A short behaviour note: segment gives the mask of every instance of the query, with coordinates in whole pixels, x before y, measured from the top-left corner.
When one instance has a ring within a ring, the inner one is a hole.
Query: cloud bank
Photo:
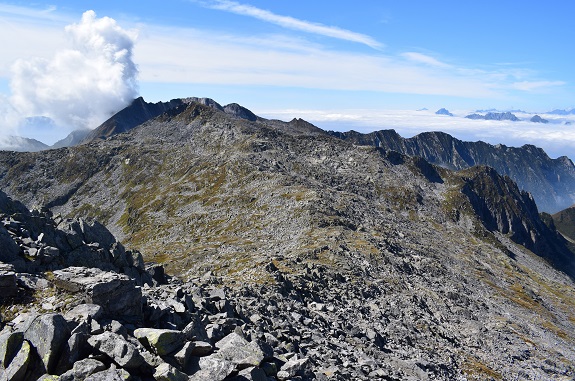
[[[54,120],[57,125],[67,128],[93,128],[132,101],[138,94],[137,78],[138,70],[132,59],[135,37],[135,33],[123,29],[112,19],[107,17],[97,18],[94,11],[88,11],[83,14],[80,22],[67,26],[65,31],[72,48],[59,51],[50,59],[36,58],[26,60],[20,59],[13,64],[10,85],[12,94],[9,99],[12,111],[17,113],[20,117],[45,116]]]

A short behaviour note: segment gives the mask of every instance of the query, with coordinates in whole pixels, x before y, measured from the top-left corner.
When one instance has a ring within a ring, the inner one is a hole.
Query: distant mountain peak
[[[440,115],[453,116],[453,114],[449,112],[446,108],[442,108],[435,112],[435,114]]]
[[[543,123],[545,124],[550,122],[546,119],[541,118],[539,115],[534,115],[530,120],[531,122],[538,123]]]
[[[504,120],[515,121],[519,121],[519,117],[518,119],[513,113],[509,112],[504,112],[500,113],[496,112],[488,112],[487,114],[483,115],[482,115],[475,113],[466,116],[465,118],[472,119],[495,120],[500,121]]]
[[[545,113],[547,114],[560,115],[564,116],[569,115],[575,115],[575,108],[571,108],[567,109],[556,109],[552,111]]]
[[[8,136],[0,139],[0,150],[8,151],[27,152],[36,152],[44,150],[50,148],[49,146],[35,139],[28,138],[17,136]]]

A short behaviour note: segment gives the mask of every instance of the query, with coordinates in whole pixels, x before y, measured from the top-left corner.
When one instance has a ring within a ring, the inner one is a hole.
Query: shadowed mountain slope
[[[555,225],[560,232],[574,242],[575,242],[575,205],[552,215],[553,220]]]
[[[460,170],[477,165],[486,165],[496,169],[498,173],[508,176],[516,182],[520,188],[532,194],[538,206],[539,210],[553,213],[563,209],[575,203],[575,166],[571,160],[564,156],[553,160],[541,149],[531,145],[525,145],[519,148],[488,144],[483,142],[464,142],[442,132],[426,132],[407,139],[402,137],[393,130],[382,130],[366,134],[362,134],[354,131],[344,132],[330,132],[333,136],[361,145],[369,145],[394,150],[409,155],[422,157],[431,163],[452,169]]]

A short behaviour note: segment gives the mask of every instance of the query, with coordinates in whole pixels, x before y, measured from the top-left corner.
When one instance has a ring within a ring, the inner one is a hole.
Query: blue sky
[[[493,132],[498,126],[460,123],[460,128],[452,121],[443,129],[431,113],[428,119],[405,112],[402,124],[398,122],[398,110],[412,111],[424,108],[434,111],[443,106],[462,116],[475,109],[521,109],[533,113],[575,107],[575,77],[573,48],[575,2],[568,0],[539,2],[483,1],[479,2],[429,1],[285,1],[170,0],[163,2],[108,1],[0,2],[0,94],[10,100],[18,83],[25,85],[25,79],[15,80],[14,61],[41,57],[49,60],[71,44],[64,27],[79,23],[85,10],[93,10],[98,18],[108,17],[133,38],[132,59],[137,67],[137,92],[151,102],[186,96],[207,96],[223,104],[237,102],[263,116],[287,118],[303,117],[325,128],[368,130],[393,127],[407,136],[431,128],[445,130],[462,139],[501,142],[510,145],[533,143],[552,151],[554,146],[575,147],[575,133],[559,121],[543,137],[536,131],[526,132],[523,124],[515,134]],[[83,125],[94,124],[100,116],[93,114]],[[554,154],[569,154],[569,149],[555,150]],[[394,118],[386,118],[385,110],[393,110]],[[20,131],[24,135],[41,131]],[[22,94],[41,91],[36,88]],[[126,97],[132,93],[123,88]]]

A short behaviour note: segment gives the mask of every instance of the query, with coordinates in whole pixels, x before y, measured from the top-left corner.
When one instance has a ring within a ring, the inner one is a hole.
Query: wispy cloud
[[[209,2],[203,2],[204,5],[210,8],[220,10],[254,18],[290,29],[353,42],[364,44],[375,49],[381,49],[384,45],[373,38],[367,35],[355,32],[334,26],[330,26],[303,20],[288,16],[279,15],[267,10],[244,4],[233,1],[223,0],[217,0]]]
[[[68,19],[57,11],[57,7],[52,5],[42,9],[5,4],[0,3],[0,15],[9,15],[12,17],[22,17],[28,19],[35,19],[36,21],[43,20],[64,21]]]
[[[530,92],[528,91],[536,91],[548,89],[553,87],[562,86],[566,84],[565,82],[561,81],[524,81],[520,82],[512,83],[512,87],[518,90]]]
[[[230,85],[276,86],[293,88],[366,91],[408,94],[423,94],[495,99],[501,96],[490,77],[486,75],[462,74],[456,71],[407,61],[401,57],[386,54],[335,50],[301,40],[291,41],[284,36],[268,36],[264,38],[244,37],[240,35],[221,34],[199,30],[148,26],[135,48],[135,59],[139,66],[141,81]],[[201,51],[201,60],[197,53]]]
[[[426,64],[427,65],[440,68],[450,68],[451,65],[442,62],[433,57],[421,53],[413,52],[406,52],[401,54],[401,56],[413,62]]]

